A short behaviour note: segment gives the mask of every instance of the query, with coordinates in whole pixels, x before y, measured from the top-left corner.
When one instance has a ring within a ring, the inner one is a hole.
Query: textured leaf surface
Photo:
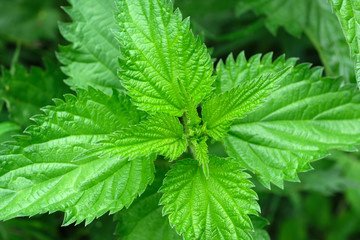
[[[350,47],[355,65],[356,78],[357,78],[359,88],[360,86],[360,2],[357,0],[331,0],[334,10],[340,21],[342,27],[344,31],[346,39]]]
[[[309,65],[303,64],[293,69],[293,73],[280,83],[280,88],[269,97],[268,101],[255,111],[251,113],[243,119],[233,124],[225,141],[228,154],[238,160],[242,166],[258,174],[260,180],[265,186],[270,187],[270,181],[282,188],[283,180],[298,181],[297,172],[310,169],[309,162],[326,156],[329,149],[355,150],[354,146],[360,142],[360,96],[352,86],[342,87],[340,79],[333,79],[321,78],[322,70],[318,68],[309,69]]]
[[[270,1],[264,0],[242,0],[239,5],[239,9],[250,8],[258,14],[267,15],[266,24],[269,30],[274,34],[281,25],[291,34],[299,38],[302,32],[309,38],[315,47],[325,67],[326,72],[328,76],[335,76],[342,75],[348,81],[352,81],[354,77],[353,64],[349,52],[345,37],[343,35],[340,25],[332,11],[328,0],[274,0]]]
[[[37,67],[32,67],[29,73],[22,65],[16,65],[12,71],[2,68],[2,75],[0,78],[0,98],[6,102],[6,106],[10,114],[10,119],[24,127],[30,124],[29,118],[34,115],[40,113],[40,108],[52,102],[51,99],[57,97],[61,97],[63,93],[67,90],[65,84],[63,84],[63,75],[59,69],[52,62],[45,62],[46,68],[45,70]]]
[[[216,68],[215,93],[221,93],[242,85],[249,84],[256,79],[272,74],[278,73],[288,67],[294,66],[297,60],[296,58],[285,59],[285,56],[283,55],[273,61],[273,53],[268,53],[263,56],[261,54],[257,54],[251,57],[247,60],[244,52],[241,52],[235,60],[232,54],[229,55],[224,64],[223,60],[220,60]]]
[[[158,191],[162,184],[164,176],[163,169],[159,169],[157,168],[154,182],[147,189],[138,199],[136,199],[129,209],[125,209],[115,215],[115,218],[118,222],[115,233],[120,236],[120,240],[134,240],[132,239],[141,240],[178,240],[182,239],[170,225],[167,217],[162,215],[162,206],[159,205],[159,201],[162,195]]]
[[[230,90],[220,94],[216,94],[204,103],[202,111],[203,121],[206,126],[208,135],[218,140],[222,139],[229,128],[232,120],[242,118],[248,113],[260,106],[276,87],[276,83],[289,74],[291,68],[287,68],[276,74],[263,75],[256,79],[252,79],[247,81],[242,80],[242,84]]]
[[[116,158],[94,159],[81,164],[71,161],[74,157],[93,147],[94,143],[121,127],[125,127],[140,121],[141,115],[130,103],[129,99],[123,94],[114,93],[111,97],[103,93],[90,89],[89,92],[81,90],[78,98],[72,95],[65,95],[66,102],[56,100],[56,106],[47,107],[44,109],[45,115],[39,115],[33,118],[37,125],[29,127],[26,131],[27,135],[22,137],[1,154],[0,159],[0,219],[4,220],[19,216],[31,216],[39,213],[59,211],[65,211],[64,224],[86,221],[88,223],[108,211],[113,213],[130,204],[136,196],[144,191],[146,187],[153,180],[153,158],[147,157],[134,159],[130,161],[125,158]]]
[[[117,18],[121,30],[116,35],[122,46],[122,57],[119,61],[121,70],[118,75],[124,80],[123,84],[136,104],[144,110],[152,112],[164,112],[181,117],[186,107],[186,103],[190,99],[185,99],[179,94],[182,87],[197,105],[210,92],[212,81],[212,61],[205,46],[199,39],[195,39],[189,28],[189,19],[183,20],[179,10],[173,11],[172,3],[165,0],[119,0],[118,5],[119,12]]]
[[[197,161],[190,159],[182,160],[176,163],[168,173],[161,190],[164,194],[160,201],[164,206],[163,214],[169,214],[169,220],[171,225],[176,227],[177,232],[183,234],[184,239],[252,239],[249,233],[253,228],[250,220],[247,214],[257,214],[259,207],[255,200],[257,199],[257,194],[250,189],[253,185],[247,178],[250,178],[248,174],[242,172],[240,165],[235,161],[231,159],[223,159],[211,155],[209,165],[210,174],[207,180]]]
[[[59,27],[61,33],[71,44],[67,46],[61,46],[58,55],[60,62],[65,65],[63,68],[64,73],[70,77],[65,81],[73,88],[86,88],[88,85],[111,93],[111,88],[121,89],[121,82],[117,75],[118,66],[117,59],[120,55],[119,46],[112,32],[118,29],[114,16],[115,5],[113,0],[97,0],[93,1],[83,0],[69,0],[71,7],[64,8],[73,21],[72,23],[60,23]]]
[[[98,149],[104,154],[108,154],[111,156],[134,157],[148,155],[155,152],[164,156],[168,157],[172,160],[174,160],[182,154],[187,149],[187,140],[183,132],[183,127],[178,118],[164,114],[157,114],[142,122],[138,125],[133,126],[130,128],[115,132],[114,134],[109,137],[109,140],[105,140],[101,142],[101,147]]]

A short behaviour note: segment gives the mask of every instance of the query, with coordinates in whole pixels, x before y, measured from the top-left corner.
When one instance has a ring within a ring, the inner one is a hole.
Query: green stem
[[[12,76],[15,72],[16,68],[15,66],[18,62],[19,57],[21,48],[21,41],[17,41],[16,46],[16,47],[13,57],[11,61],[10,72]]]
[[[191,153],[194,159],[195,159],[195,154],[196,152],[195,147],[191,141],[190,138],[190,130],[189,128],[190,120],[189,120],[187,112],[185,112],[183,116],[184,126],[185,131],[185,135],[187,139],[189,148],[190,148]]]

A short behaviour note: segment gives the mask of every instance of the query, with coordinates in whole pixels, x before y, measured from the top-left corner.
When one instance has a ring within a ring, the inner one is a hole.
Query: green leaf
[[[317,1],[307,0],[308,2],[307,11],[309,15],[308,18],[306,26],[305,24],[304,32],[314,45],[325,68],[326,76],[343,76],[345,82],[354,82],[354,69],[347,44],[339,23],[333,13],[329,2],[325,0],[315,0]]]
[[[207,133],[216,140],[221,140],[225,135],[234,119],[240,119],[261,105],[276,87],[276,83],[285,77],[290,73],[290,68],[287,68],[276,74],[261,75],[259,78],[246,81],[242,80],[242,84],[230,90],[220,94],[215,94],[204,103],[202,111],[203,120],[207,130]]]
[[[72,7],[65,7],[64,9],[74,22],[70,23],[59,23],[60,31],[64,38],[70,42],[70,45],[60,47],[60,51],[57,55],[60,62],[65,65],[62,69],[65,74],[70,77],[65,82],[74,89],[81,88],[85,88],[89,86],[103,90],[110,94],[112,88],[121,89],[121,82],[117,75],[118,68],[117,59],[120,55],[119,46],[112,32],[118,29],[113,13],[115,9],[115,5],[113,0],[90,1],[86,0],[68,0]]]
[[[183,133],[183,127],[178,118],[165,114],[158,114],[153,116],[137,125],[116,132],[108,137],[109,139],[101,141],[101,146],[92,150],[77,158],[78,161],[83,160],[91,156],[101,154],[101,158],[107,155],[112,157],[117,156],[134,158],[135,157],[148,155],[155,152],[166,157],[170,158],[170,160],[174,160],[182,154],[187,149],[187,141],[186,137]]]
[[[191,139],[191,143],[190,146],[193,152],[194,158],[201,164],[205,177],[208,178],[209,176],[209,169],[208,164],[210,159],[209,158],[207,141],[209,137],[205,136],[199,139],[195,138]]]
[[[99,158],[83,163],[72,162],[73,158],[93,147],[95,143],[114,131],[141,121],[142,113],[136,110],[125,95],[117,92],[110,96],[90,88],[88,92],[80,89],[78,98],[72,95],[65,95],[66,102],[56,99],[56,105],[44,108],[45,115],[40,115],[33,117],[37,125],[29,127],[26,131],[27,135],[18,138],[18,141],[9,146],[8,150],[2,153],[0,157],[0,220],[4,220],[19,216],[30,216],[41,213],[59,211],[65,211],[64,226],[76,221],[79,223],[85,220],[87,223],[109,211],[112,213],[129,206],[134,199],[145,190],[146,186],[153,181],[153,156],[133,159],[121,158]]]
[[[254,80],[271,74],[275,74],[289,67],[294,66],[297,60],[296,58],[291,58],[286,60],[284,55],[281,56],[274,61],[272,61],[273,53],[268,53],[263,56],[261,54],[257,54],[253,56],[247,60],[244,52],[241,52],[235,60],[232,54],[228,56],[225,63],[221,60],[219,62],[216,68],[215,92],[220,93],[231,90],[236,87],[241,86]]]
[[[235,161],[231,159],[226,159],[210,156],[209,168],[210,174],[208,180],[205,176],[197,161],[190,159],[182,160],[176,163],[168,173],[161,190],[164,194],[160,202],[164,207],[163,214],[169,214],[169,220],[171,225],[176,227],[177,232],[183,235],[184,239],[252,239],[249,232],[253,230],[248,214],[252,214],[256,215],[259,210],[259,206],[256,202],[257,196],[255,192],[250,189],[253,185],[248,179],[249,175],[243,172],[240,165]]]
[[[29,118],[34,115],[40,113],[40,108],[45,105],[52,103],[51,99],[57,97],[61,97],[66,90],[65,86],[62,81],[63,75],[56,65],[48,61],[45,61],[46,70],[36,67],[32,67],[29,72],[21,65],[15,65],[14,69],[8,70],[2,67],[2,75],[0,78],[0,98],[6,102],[6,106],[10,114],[10,119],[22,126],[25,127],[31,123]]]
[[[297,172],[311,169],[309,162],[325,157],[330,149],[337,149],[347,151],[356,150],[355,145],[360,143],[360,94],[351,86],[341,87],[341,79],[321,78],[322,70],[318,68],[310,69],[309,64],[302,64],[293,69],[292,74],[282,81],[278,90],[274,92],[262,106],[248,115],[242,120],[235,122],[232,126],[225,140],[226,149],[229,155],[237,159],[243,167],[255,172],[266,187],[270,187],[270,181],[282,188],[283,180],[298,181]]]
[[[119,61],[120,69],[119,76],[124,80],[123,84],[132,98],[134,103],[142,109],[151,113],[162,112],[181,117],[187,107],[186,103],[190,100],[183,97],[180,93],[183,87],[196,105],[211,92],[212,76],[212,61],[205,46],[199,38],[195,39],[189,28],[189,19],[183,20],[179,10],[173,11],[172,3],[165,0],[118,0],[118,12],[117,19],[121,29],[116,35],[121,45],[122,57]]]
[[[355,72],[359,88],[360,86],[360,2],[356,0],[331,0],[332,5],[335,12],[340,22],[351,51],[353,60],[355,65]]]
[[[120,240],[134,240],[132,239],[141,240],[178,240],[182,239],[170,225],[167,217],[162,215],[162,206],[159,205],[159,201],[162,195],[158,190],[161,186],[165,174],[163,169],[158,169],[157,167],[154,181],[141,196],[133,202],[129,209],[124,209],[114,216],[118,222],[115,234],[120,236]]]
[[[305,0],[301,1],[295,0],[274,0],[270,1],[264,0],[242,0],[239,5],[239,9],[249,8],[260,15],[266,15],[266,26],[274,35],[280,26],[284,26],[285,30],[294,36],[300,37],[303,32],[311,41],[318,52],[321,59],[325,67],[326,72],[328,76],[336,76],[340,75],[344,77],[347,82],[351,82],[354,77],[353,64],[351,59],[346,41],[344,37],[339,23],[333,13],[329,2],[325,0]]]
[[[253,224],[255,232],[251,232],[251,234],[254,240],[270,240],[270,236],[269,235],[263,228],[268,225],[270,224],[268,220],[264,218],[257,216],[250,216],[250,218]]]
[[[256,240],[270,240],[270,237],[268,233],[264,230],[260,229],[256,229],[254,233],[252,233],[252,238]]]
[[[12,122],[4,122],[0,123],[0,140],[2,136],[9,132],[15,132],[20,131],[20,127],[16,124]]]
[[[271,1],[263,0],[243,0],[238,4],[243,8],[247,9],[249,8],[253,10],[256,14],[265,14],[267,18],[266,25],[270,32],[275,35],[279,27],[282,26],[291,34],[295,36],[300,37],[304,26],[307,22],[306,15],[308,1],[306,0],[301,1],[291,0],[275,0]]]
[[[0,152],[5,148],[1,143],[13,140],[12,135],[18,134],[21,132],[21,128],[18,124],[11,122],[4,122],[0,123]]]

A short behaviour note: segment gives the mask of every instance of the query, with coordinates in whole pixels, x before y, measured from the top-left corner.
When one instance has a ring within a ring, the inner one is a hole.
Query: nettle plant
[[[88,223],[108,212],[112,214],[122,210],[114,219],[120,221],[116,232],[124,239],[179,239],[180,235],[185,239],[252,239],[254,235],[253,221],[260,211],[249,173],[253,173],[265,187],[270,188],[271,183],[283,188],[283,181],[299,181],[296,173],[311,170],[310,162],[325,157],[330,149],[353,151],[360,142],[360,95],[355,86],[343,83],[342,79],[323,77],[322,68],[304,64],[296,65],[296,59],[286,59],[282,56],[273,61],[272,54],[256,55],[247,60],[242,52],[236,59],[231,54],[225,62],[219,61],[214,71],[213,61],[206,46],[191,33],[189,18],[183,19],[179,10],[174,10],[171,2],[164,0],[107,0],[99,1],[71,0],[71,7],[64,8],[74,22],[60,24],[61,34],[73,44],[60,47],[58,58],[64,66],[63,71],[70,77],[65,82],[77,91],[77,95],[64,95],[65,100],[54,99],[56,105],[43,108],[44,114],[31,118],[37,124],[27,128],[24,136],[17,136],[15,142],[7,143],[7,149],[0,155],[0,219],[5,220],[17,217],[57,211],[65,212],[64,225],[84,222]],[[227,154],[219,156],[210,153],[215,142],[219,142]]]

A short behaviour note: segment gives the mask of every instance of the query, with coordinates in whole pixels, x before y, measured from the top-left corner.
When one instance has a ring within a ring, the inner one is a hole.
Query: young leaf
[[[195,39],[189,28],[189,19],[183,20],[179,10],[173,11],[172,3],[165,0],[118,0],[118,12],[117,19],[121,29],[116,35],[121,45],[122,56],[119,61],[120,69],[119,76],[124,80],[123,84],[136,105],[147,112],[162,112],[177,116],[181,116],[186,108],[186,103],[191,99],[184,100],[180,93],[180,88],[184,88],[196,105],[206,96],[210,93],[212,81],[212,61],[205,46],[199,38]]]
[[[64,225],[85,220],[87,223],[109,211],[113,213],[124,207],[128,207],[135,198],[144,191],[147,185],[153,181],[153,156],[133,159],[121,158],[99,158],[83,163],[72,162],[73,158],[91,148],[98,141],[119,128],[123,128],[140,121],[142,114],[131,105],[129,99],[124,95],[117,92],[110,96],[90,88],[89,91],[79,90],[79,98],[69,94],[65,96],[66,102],[56,100],[57,106],[53,106],[44,108],[45,115],[40,115],[33,117],[37,125],[29,127],[26,131],[27,135],[18,138],[18,141],[8,146],[9,150],[2,152],[0,159],[0,220],[4,220],[19,216],[30,216],[44,212],[65,211]]]
[[[177,232],[184,235],[184,239],[252,239],[249,232],[253,230],[248,214],[252,214],[256,215],[259,210],[259,206],[256,202],[257,196],[255,192],[250,189],[253,185],[247,178],[250,178],[248,174],[242,172],[240,165],[235,161],[231,159],[226,159],[210,156],[209,169],[209,178],[207,179],[197,161],[190,159],[182,160],[176,163],[168,173],[161,190],[164,194],[160,201],[164,207],[163,214],[169,214],[169,220],[171,225],[176,227]]]
[[[360,143],[360,94],[350,87],[341,87],[341,79],[335,79],[321,78],[322,70],[318,68],[310,69],[308,64],[302,64],[293,69],[292,74],[282,81],[278,90],[272,94],[262,106],[241,120],[233,124],[225,140],[225,144],[228,154],[238,160],[242,166],[258,174],[260,180],[265,186],[270,187],[270,181],[282,188],[283,180],[298,181],[297,172],[310,169],[309,162],[325,157],[330,149],[336,149],[348,151],[355,150],[355,145]]]
[[[162,206],[159,205],[159,201],[162,195],[158,191],[162,184],[165,173],[163,169],[156,168],[156,175],[154,181],[141,196],[134,201],[129,209],[124,209],[114,216],[118,223],[115,233],[120,236],[120,240],[134,240],[132,239],[141,240],[178,240],[182,239],[170,225],[167,217],[162,215]]]
[[[191,146],[195,160],[197,160],[202,167],[205,177],[208,178],[209,176],[209,169],[208,165],[209,159],[208,146],[206,141],[208,140],[208,137],[206,136],[199,139],[193,138],[195,139],[191,139],[190,147]]]
[[[105,155],[127,157],[131,158],[135,157],[148,155],[155,152],[159,154],[167,157],[171,160],[174,160],[182,154],[187,148],[187,140],[183,132],[183,127],[178,118],[165,114],[157,114],[144,121],[139,124],[126,129],[115,132],[114,134],[109,136],[109,139],[101,141],[101,147],[89,151],[90,157],[93,150],[97,155],[100,151],[104,158]],[[85,157],[89,154],[85,153],[83,157],[81,156],[76,160],[81,160],[81,158]]]
[[[111,94],[112,88],[118,89],[122,88],[120,80],[117,75],[118,66],[117,59],[120,55],[119,46],[111,30],[117,30],[118,28],[114,16],[115,5],[113,0],[90,1],[86,0],[68,0],[72,7],[65,7],[64,9],[74,22],[70,23],[60,23],[59,26],[60,31],[64,38],[72,43],[67,46],[61,46],[60,51],[57,55],[60,62],[65,65],[62,69],[65,74],[70,77],[65,82],[73,88],[85,88],[89,86],[103,90]]]
[[[346,39],[350,47],[355,66],[356,77],[358,82],[358,86],[360,87],[360,2],[357,0],[331,0],[332,5],[335,12],[340,22],[345,34]]]
[[[47,61],[45,62],[46,70],[36,67],[31,68],[30,73],[21,65],[15,65],[13,72],[2,68],[2,76],[0,76],[0,98],[5,101],[8,110],[10,114],[10,119],[24,127],[28,126],[30,123],[29,118],[34,115],[40,113],[40,108],[43,106],[51,103],[51,99],[57,97],[61,97],[66,90],[66,85],[62,83],[63,75],[54,63]]]
[[[257,54],[253,56],[248,60],[246,58],[244,52],[241,52],[235,60],[232,54],[228,56],[225,63],[221,60],[219,62],[216,68],[215,92],[220,94],[221,93],[230,90],[247,83],[248,84],[258,78],[266,76],[270,74],[275,74],[289,67],[293,67],[298,59],[292,58],[286,60],[284,55],[281,56],[274,61],[272,61],[273,53],[268,53],[263,56],[261,54]]]
[[[290,73],[290,67],[276,74],[263,75],[256,79],[243,82],[242,85],[236,87],[219,95],[214,95],[203,104],[202,114],[204,123],[207,129],[207,133],[216,140],[220,140],[224,137],[230,126],[232,120],[242,118],[248,113],[252,111],[262,104],[265,98],[269,96],[271,92],[275,89],[277,81],[280,81]]]

